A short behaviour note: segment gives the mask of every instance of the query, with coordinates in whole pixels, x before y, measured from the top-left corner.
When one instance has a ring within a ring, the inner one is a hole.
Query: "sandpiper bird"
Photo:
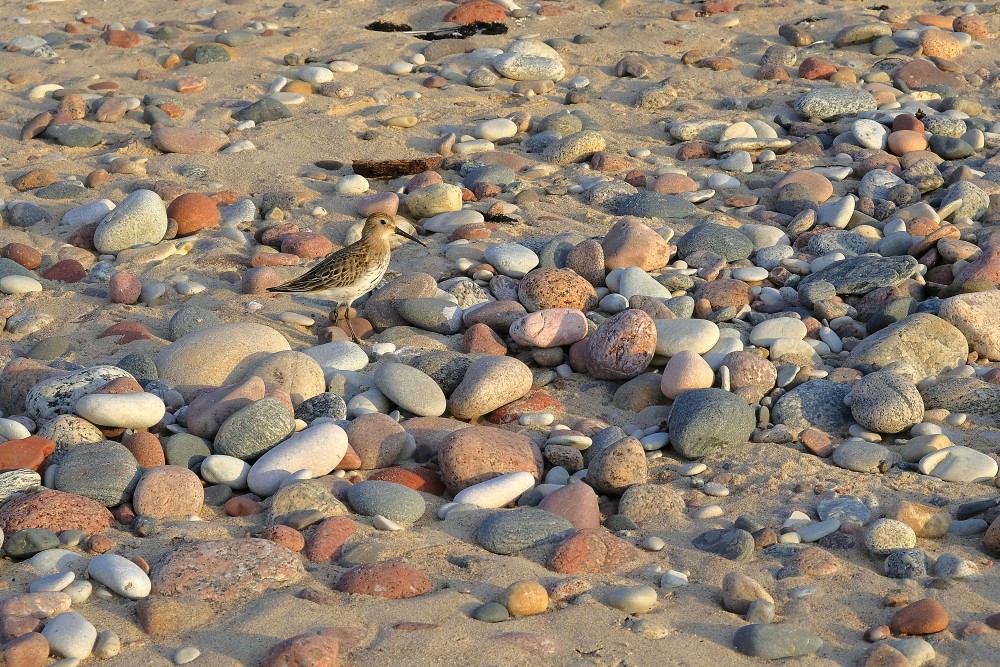
[[[360,240],[330,254],[300,277],[278,286],[267,289],[271,292],[287,292],[308,293],[317,298],[336,302],[335,325],[340,319],[340,307],[344,306],[344,315],[353,340],[359,342],[348,316],[353,302],[373,289],[381,280],[390,264],[391,250],[390,239],[393,234],[398,234],[425,246],[419,239],[397,228],[394,217],[377,212],[367,218],[363,227]]]

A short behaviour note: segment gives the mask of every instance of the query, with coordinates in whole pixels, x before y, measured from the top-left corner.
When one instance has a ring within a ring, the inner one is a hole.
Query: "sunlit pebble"
[[[322,217],[328,215],[328,211],[324,207],[319,206],[312,208],[311,215],[315,217]]]
[[[256,125],[254,121],[250,120],[246,120],[238,123],[234,126],[236,130],[242,131],[254,128]]]
[[[426,63],[426,59],[423,54],[417,53],[410,57],[409,62],[416,66],[420,66]]]
[[[422,97],[421,93],[414,91],[407,91],[401,94],[403,98],[410,100],[416,100]]]
[[[256,312],[262,309],[264,305],[259,302],[255,301],[249,301],[245,306],[248,311],[252,312]]]

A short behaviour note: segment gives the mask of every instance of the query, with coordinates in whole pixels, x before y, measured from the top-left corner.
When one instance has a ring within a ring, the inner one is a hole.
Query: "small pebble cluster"
[[[0,111],[0,160],[6,174],[0,206],[0,544],[7,559],[0,610],[0,664],[32,667],[118,657],[121,663],[306,665],[368,664],[421,633],[456,632],[418,656],[430,664],[456,650],[564,665],[591,654],[613,663],[681,660],[671,641],[706,632],[718,644],[694,662],[819,656],[839,665],[993,664],[1000,619],[992,557],[1000,555],[1000,326],[1000,125],[992,104],[1000,76],[964,65],[995,45],[1000,13],[984,4],[868,8],[722,0],[580,4],[469,0],[434,15],[447,25],[502,24],[506,31],[430,41],[364,29],[371,8],[338,8],[346,35],[305,55],[292,50],[318,20],[307,5],[254,10],[230,0],[127,26],[54,3],[32,4],[4,21],[5,92],[17,102]],[[338,327],[322,294],[269,294],[322,257],[359,239],[365,216],[387,214],[428,248],[396,238],[391,273]],[[205,631],[264,633],[229,656]],[[829,613],[834,598],[848,609],[854,594],[879,601],[860,612]],[[373,619],[377,602],[403,600],[386,628]],[[622,36],[651,17],[656,27],[634,45]],[[588,622],[613,635],[606,648],[586,638]],[[308,625],[285,624],[291,610],[307,610]],[[80,62],[102,75],[61,74]],[[355,38],[368,46],[355,54],[340,47]]]

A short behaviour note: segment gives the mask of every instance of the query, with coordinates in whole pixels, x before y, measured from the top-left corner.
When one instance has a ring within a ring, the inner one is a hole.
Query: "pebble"
[[[454,502],[470,504],[485,508],[500,508],[514,501],[524,493],[535,486],[535,477],[529,472],[515,472],[502,475],[486,481],[467,487],[455,495]]]
[[[606,600],[608,605],[629,614],[641,614],[652,610],[657,604],[657,592],[655,588],[645,585],[637,585],[633,586],[617,586],[608,591]]]
[[[965,446],[951,446],[931,452],[920,458],[918,465],[920,472],[946,481],[957,482],[978,482],[989,481],[996,477],[998,470],[998,465],[996,460],[986,454]]]
[[[738,629],[733,640],[733,645],[740,653],[754,657],[771,660],[809,655],[818,651],[823,643],[820,638],[805,630],[779,624],[749,624]]]
[[[52,618],[42,630],[42,634],[48,642],[50,651],[58,657],[83,659],[91,655],[98,635],[96,628],[81,615],[75,612],[67,611]]]
[[[883,518],[875,521],[869,526],[864,535],[864,545],[872,554],[885,556],[897,549],[912,549],[916,544],[916,535],[911,527],[900,521]]]
[[[403,485],[384,481],[368,480],[352,486],[348,494],[352,507],[362,515],[371,516],[380,515],[394,521],[412,523],[421,517],[425,509],[425,502],[419,493]]]
[[[269,497],[277,491],[279,486],[294,473],[306,469],[313,478],[329,474],[341,463],[348,450],[348,438],[343,428],[333,423],[325,422],[312,425],[296,433],[267,451],[249,467],[237,457],[223,457],[216,455],[207,458],[202,464],[202,475],[205,476],[206,463],[215,473],[215,483],[224,483],[236,489],[245,484],[254,493],[262,497]],[[239,461],[244,464],[240,467],[235,461]],[[216,462],[209,459],[221,459]]]
[[[87,573],[90,578],[106,586],[117,594],[130,599],[140,599],[149,595],[151,590],[151,581],[145,572],[131,561],[121,556],[114,554],[106,553],[94,557],[88,564]]]

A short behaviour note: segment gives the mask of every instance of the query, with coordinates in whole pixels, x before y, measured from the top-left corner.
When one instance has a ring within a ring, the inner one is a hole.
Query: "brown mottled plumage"
[[[389,266],[391,255],[390,239],[394,233],[424,245],[419,239],[397,228],[393,216],[377,213],[366,218],[360,240],[330,254],[301,276],[279,286],[268,288],[269,292],[284,292],[307,293],[317,298],[336,302],[336,322],[340,319],[340,306],[344,307],[348,326],[355,341],[358,341],[347,314],[354,301],[370,291],[380,282]]]

